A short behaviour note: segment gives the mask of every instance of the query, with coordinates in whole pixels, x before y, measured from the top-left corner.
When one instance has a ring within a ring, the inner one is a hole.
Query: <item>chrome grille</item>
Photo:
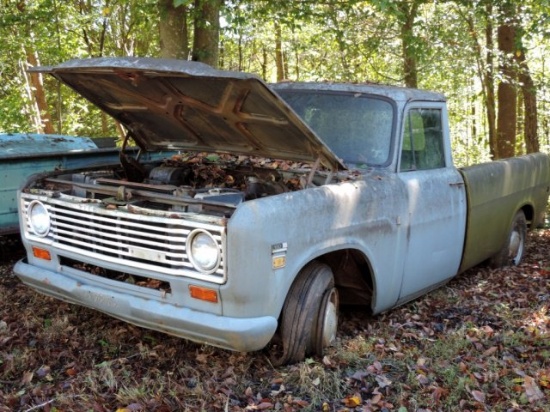
[[[59,249],[94,258],[94,264],[98,264],[97,259],[170,275],[185,276],[221,283],[225,282],[224,235],[224,227],[212,224],[189,221],[179,218],[131,213],[125,210],[108,210],[99,203],[74,202],[51,198],[45,199],[39,196],[24,195],[23,202],[25,217],[28,206],[32,200],[39,199],[47,208],[51,218],[51,230],[46,238],[35,236],[27,222],[27,237],[33,240],[47,243]],[[203,229],[212,234],[220,249],[221,263],[214,273],[208,274],[201,273],[194,268],[187,255],[186,242],[189,235],[194,229]]]

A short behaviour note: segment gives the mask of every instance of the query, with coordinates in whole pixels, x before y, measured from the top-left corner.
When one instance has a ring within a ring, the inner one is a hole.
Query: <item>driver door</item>
[[[408,107],[405,112],[398,174],[406,188],[408,205],[408,249],[405,259],[399,303],[412,299],[441,284],[456,274],[460,264],[464,240],[466,220],[466,197],[462,177],[452,163],[448,137],[447,116],[445,105],[433,103],[417,104]]]

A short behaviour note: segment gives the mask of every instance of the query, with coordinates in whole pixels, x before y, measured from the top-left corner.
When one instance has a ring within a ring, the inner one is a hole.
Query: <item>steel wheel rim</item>
[[[334,287],[330,292],[329,296],[324,309],[322,323],[322,334],[321,338],[323,347],[328,347],[334,342],[336,338],[338,318],[338,296],[337,291]]]
[[[522,255],[524,246],[523,237],[516,229],[511,234],[510,238],[509,247],[509,255],[514,265],[517,265],[521,260]]]

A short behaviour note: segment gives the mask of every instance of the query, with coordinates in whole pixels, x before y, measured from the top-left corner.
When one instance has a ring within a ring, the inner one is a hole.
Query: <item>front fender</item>
[[[406,230],[402,215],[405,202],[395,201],[401,196],[406,196],[399,181],[390,176],[368,178],[360,181],[335,184],[245,202],[236,211],[228,222],[226,255],[228,271],[228,281],[221,289],[224,316],[250,316],[250,310],[257,316],[275,316],[279,314],[291,285],[300,270],[309,262],[327,253],[346,248],[357,249],[367,257],[374,273],[375,297],[372,304],[373,311],[379,312],[393,306],[398,298],[406,240]],[[284,260],[284,266],[280,267],[281,261],[281,255]]]

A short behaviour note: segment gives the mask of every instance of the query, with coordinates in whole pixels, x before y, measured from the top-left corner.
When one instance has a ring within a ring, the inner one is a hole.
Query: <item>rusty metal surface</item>
[[[548,198],[550,181],[550,160],[547,154],[540,153],[534,154],[465,167],[460,170],[465,182],[468,199],[468,218],[466,230],[466,239],[461,271],[468,269],[485,257],[491,256],[500,250],[507,238],[509,229],[516,212],[523,208],[533,228],[541,223]]]
[[[7,133],[8,134],[0,134],[0,160],[26,158],[24,159],[37,158],[41,158],[45,156],[53,155],[77,153],[87,150],[97,149],[98,147],[94,141],[90,138],[60,135],[56,135]]]
[[[243,73],[219,71],[198,62],[144,58],[100,58],[69,61],[54,67],[48,67],[36,70],[52,74],[123,124],[130,132],[138,145],[147,150],[170,149],[232,153],[289,160],[315,162],[318,158],[329,169],[345,169],[344,165],[301,119],[272,91],[268,85],[254,75]]]

